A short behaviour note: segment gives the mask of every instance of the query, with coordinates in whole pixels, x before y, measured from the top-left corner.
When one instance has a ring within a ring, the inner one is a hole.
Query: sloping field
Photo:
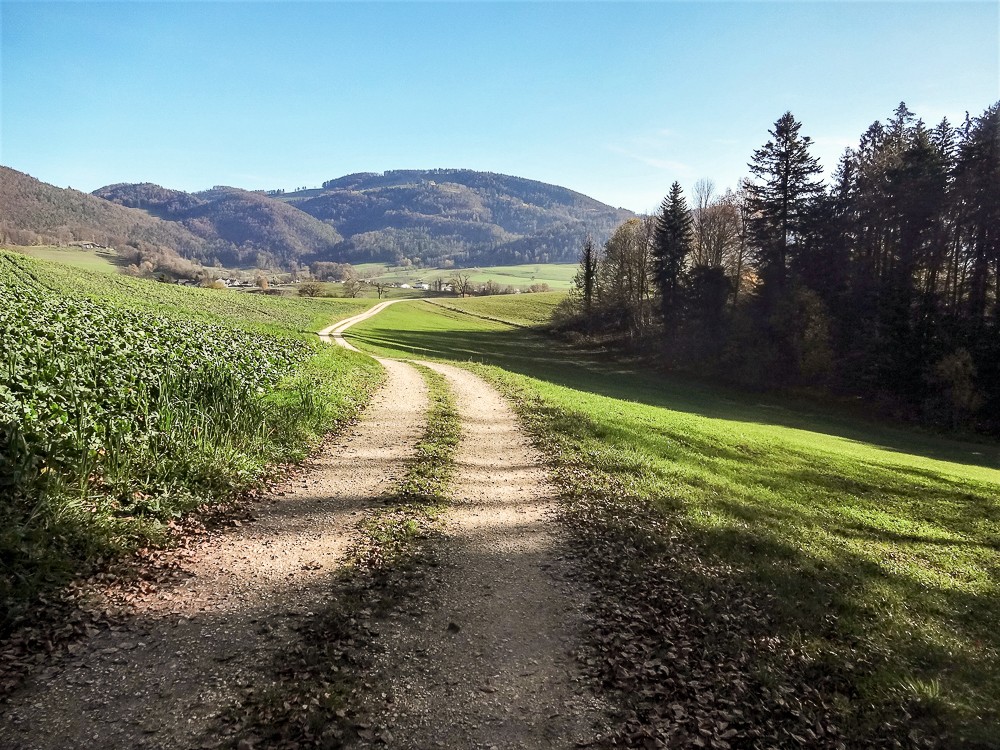
[[[25,275],[43,286],[64,296],[83,296],[93,300],[125,305],[132,309],[143,309],[160,314],[174,315],[242,327],[254,326],[286,333],[290,331],[313,332],[371,307],[378,300],[368,299],[283,297],[225,290],[204,289],[157,282],[116,274],[101,273],[71,264],[42,262],[19,254],[0,251],[0,257],[4,257]]]
[[[399,304],[347,333],[359,347],[384,354],[413,355],[470,363],[517,399],[522,415],[548,451],[565,496],[564,518],[616,606],[602,612],[604,625],[646,639],[637,651],[606,636],[596,644],[614,664],[601,679],[619,688],[640,722],[685,726],[679,716],[708,711],[718,724],[752,731],[787,714],[791,733],[816,746],[862,746],[883,738],[943,747],[995,747],[1000,728],[1000,449],[995,443],[968,443],[859,419],[806,404],[724,390],[591,359],[528,331],[421,302]],[[729,704],[745,705],[747,717],[733,715]],[[698,655],[698,668],[683,667],[692,654]],[[662,705],[679,706],[664,718]]]
[[[302,330],[358,310],[359,304],[336,307],[322,302],[243,297],[81,270],[0,252],[0,604],[0,633],[9,628],[33,596],[87,570],[88,563],[161,540],[177,517],[203,504],[223,503],[262,480],[277,463],[300,458],[324,433],[355,415],[381,379],[381,367],[370,359],[324,345]]]
[[[88,270],[109,273],[117,273],[120,260],[112,250],[89,249],[74,247],[38,246],[36,247],[22,247],[12,248],[12,251],[38,259],[60,263]]]
[[[524,265],[441,269],[423,269],[388,267],[383,264],[360,264],[354,267],[362,274],[376,279],[396,283],[412,283],[419,281],[430,283],[437,278],[447,282],[459,273],[469,275],[472,284],[482,284],[492,280],[502,286],[511,286],[525,290],[534,284],[547,284],[553,290],[569,290],[579,265],[571,263],[559,263],[557,264],[528,264]]]
[[[518,327],[531,327],[544,326],[549,322],[556,307],[566,296],[565,292],[546,292],[515,296],[507,295],[499,295],[480,297],[454,298],[445,298],[435,299],[434,303],[442,307],[466,313],[478,317]]]

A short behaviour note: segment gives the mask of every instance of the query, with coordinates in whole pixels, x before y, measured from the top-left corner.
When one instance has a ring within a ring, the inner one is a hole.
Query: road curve
[[[424,750],[432,747],[539,750],[588,746],[600,741],[609,726],[609,708],[590,691],[575,657],[586,626],[587,592],[573,582],[573,570],[553,524],[559,490],[548,478],[544,458],[531,444],[515,413],[497,390],[475,374],[449,364],[408,359],[444,374],[457,402],[463,427],[455,458],[456,476],[449,491],[450,506],[440,517],[444,538],[430,587],[407,613],[395,612],[381,627],[377,652],[367,677],[379,689],[364,691],[359,711],[371,725],[371,737],[358,739],[357,750]],[[381,312],[390,301],[321,331],[326,340],[358,352],[342,335],[353,325]],[[375,357],[385,365],[402,363]]]
[[[395,299],[381,302],[364,312],[333,324],[319,331],[320,338],[329,343],[334,343],[349,350],[356,352],[360,351],[343,337],[344,332],[353,325],[376,315],[390,305],[406,300]]]

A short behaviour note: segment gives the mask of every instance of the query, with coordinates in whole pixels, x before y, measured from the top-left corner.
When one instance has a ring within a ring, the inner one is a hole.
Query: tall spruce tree
[[[581,253],[580,262],[580,269],[576,281],[583,298],[583,306],[585,315],[590,316],[593,309],[595,282],[598,263],[598,252],[594,245],[592,237],[588,233]]]
[[[809,155],[810,137],[800,135],[801,124],[787,111],[769,132],[772,138],[762,148],[755,150],[749,168],[756,181],[749,183],[750,228],[757,261],[765,288],[779,294],[786,285],[790,260],[799,248],[799,240],[804,232],[811,204],[823,191],[822,183],[816,178],[822,171],[817,158]]]
[[[663,199],[655,228],[653,249],[655,282],[660,299],[660,312],[666,335],[671,338],[676,332],[680,302],[681,281],[687,257],[692,248],[693,236],[693,219],[679,183],[675,181],[672,185],[668,196]]]

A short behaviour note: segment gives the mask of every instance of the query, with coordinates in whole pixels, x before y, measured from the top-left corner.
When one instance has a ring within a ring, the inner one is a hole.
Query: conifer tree
[[[661,317],[668,338],[675,333],[677,323],[681,282],[687,257],[692,248],[693,232],[693,219],[680,185],[676,181],[672,184],[669,195],[663,199],[655,228],[653,248],[655,282],[660,298]]]
[[[577,284],[582,294],[584,311],[588,316],[592,313],[595,287],[595,283],[598,261],[598,254],[593,242],[592,236],[588,234],[583,247],[580,260],[580,269],[577,280]]]
[[[765,286],[772,286],[778,293],[785,286],[790,260],[797,248],[797,243],[803,232],[811,203],[823,190],[822,183],[815,178],[822,172],[818,160],[809,154],[810,137],[800,135],[801,124],[797,122],[790,112],[786,112],[769,132],[772,137],[762,148],[756,150],[748,166],[756,181],[749,184],[749,202],[752,239]]]

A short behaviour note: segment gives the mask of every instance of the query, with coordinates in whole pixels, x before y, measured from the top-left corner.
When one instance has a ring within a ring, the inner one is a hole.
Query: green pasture
[[[556,307],[566,296],[566,292],[544,292],[512,296],[508,295],[496,295],[480,297],[452,298],[435,299],[434,304],[446,309],[450,309],[497,322],[509,324],[516,327],[530,327],[543,325],[550,320]]]
[[[120,260],[113,251],[72,247],[44,246],[17,246],[19,247],[0,248],[46,261],[63,264],[90,271],[109,273],[117,273],[120,266]]]
[[[847,674],[850,686],[830,699],[856,720],[861,737],[883,712],[904,706],[917,721],[939,722],[964,744],[990,746],[1000,734],[1000,449],[996,443],[967,442],[861,419],[807,403],[722,389],[587,356],[536,333],[425,302],[399,304],[348,331],[357,346],[384,355],[435,358],[468,363],[514,396],[528,422],[555,457],[557,475],[568,493],[611,493],[637,508],[653,508],[707,558],[722,563],[725,586],[758,591],[783,647],[802,651],[820,668]],[[513,319],[523,297],[495,299]],[[490,317],[503,318],[503,311],[493,307]],[[692,587],[702,574],[692,568]]]
[[[357,264],[355,268],[361,276],[394,283],[413,283],[419,281],[430,283],[437,279],[450,280],[460,273],[469,275],[472,284],[482,284],[492,280],[502,286],[511,286],[524,290],[528,289],[532,284],[547,284],[553,290],[568,290],[578,269],[578,264],[527,264],[508,266],[498,266],[442,269],[391,267],[381,264]]]

